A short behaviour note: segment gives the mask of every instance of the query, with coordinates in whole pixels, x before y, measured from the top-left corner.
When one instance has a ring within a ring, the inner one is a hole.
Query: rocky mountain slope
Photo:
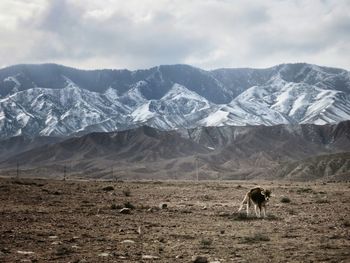
[[[167,131],[162,131],[146,126],[125,131],[106,133],[93,133],[78,137],[73,137],[62,141],[39,145],[28,150],[20,150],[8,158],[4,155],[5,150],[0,148],[0,170],[5,171],[15,170],[17,162],[29,175],[62,176],[64,166],[69,167],[69,174],[81,177],[98,177],[109,178],[113,176],[120,178],[149,179],[196,179],[197,171],[201,179],[240,179],[263,178],[287,178],[304,179],[306,175],[290,175],[303,160],[318,155],[325,155],[342,153],[345,159],[350,148],[350,120],[333,125],[320,125],[308,124],[268,126],[226,127],[201,127],[189,130]],[[317,178],[322,177],[326,173],[320,173]],[[345,165],[342,171],[350,168]],[[311,173],[310,178],[317,179]],[[339,168],[333,171],[338,172]]]
[[[109,132],[117,130],[126,130],[145,125],[162,130],[187,129],[214,126],[276,125],[281,124],[331,124],[350,119],[350,73],[345,70],[300,63],[301,64],[284,64],[266,69],[221,69],[207,71],[185,65],[160,66],[145,70],[96,70],[88,71],[75,69],[53,64],[33,65],[17,65],[0,70],[0,140],[22,135],[31,137],[44,136],[58,136],[62,137],[86,134],[92,132]]]
[[[59,142],[64,139],[57,137],[47,137],[45,136],[41,137],[31,138],[23,136],[15,136],[17,137],[12,137],[6,140],[2,140],[0,143],[0,160],[9,158],[12,156],[17,155],[20,153],[34,149],[41,146],[53,144]]]
[[[343,153],[331,154],[312,157],[299,161],[287,163],[280,166],[274,175],[278,178],[281,178],[295,180],[313,180],[317,179],[340,180],[350,180],[350,152],[345,152]]]

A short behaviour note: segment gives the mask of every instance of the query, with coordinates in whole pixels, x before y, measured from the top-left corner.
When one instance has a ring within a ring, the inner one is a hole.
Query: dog
[[[249,209],[251,205],[252,202],[254,205],[256,216],[260,218],[261,216],[261,211],[263,211],[263,217],[266,217],[266,204],[269,200],[271,196],[271,191],[269,190],[264,190],[264,189],[260,187],[255,187],[257,188],[253,188],[248,192],[247,192],[242,202],[238,211],[239,212],[241,211],[245,203],[246,203],[247,207],[246,205],[247,217],[249,214]],[[257,207],[259,208],[259,212],[257,211]]]

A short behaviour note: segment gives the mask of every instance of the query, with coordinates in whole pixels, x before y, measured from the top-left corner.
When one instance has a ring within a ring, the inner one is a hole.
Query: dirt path
[[[32,179],[7,179],[1,178],[0,186],[0,262],[191,262],[192,258],[199,255],[207,257],[209,262],[284,262],[350,262],[350,183],[308,183],[260,182],[263,187],[272,189],[274,196],[268,205],[268,219],[247,218],[235,213],[246,191],[253,186],[253,182],[123,182],[63,181]],[[123,213],[119,211],[125,207],[131,208]]]

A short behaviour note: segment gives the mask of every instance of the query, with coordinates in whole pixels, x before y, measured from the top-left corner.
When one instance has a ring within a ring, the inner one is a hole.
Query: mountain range
[[[348,179],[350,175],[350,73],[345,70],[300,63],[279,65],[265,69],[220,69],[207,71],[186,65],[160,66],[145,70],[80,70],[54,64],[30,65],[17,65],[0,69],[0,169],[2,175],[13,175],[17,165],[29,176],[62,176],[65,170],[72,176],[86,178],[181,179],[195,179],[198,173],[201,179],[274,179],[278,178],[303,180],[326,178]]]
[[[191,129],[196,127],[261,125],[296,124],[331,124],[350,119],[350,72],[345,70],[301,63],[297,64],[284,64],[265,69],[220,69],[207,71],[186,65],[159,66],[145,70],[80,70],[53,64],[31,65],[17,65],[0,69],[0,140],[21,135],[32,137],[43,136],[63,137],[80,135],[95,132],[108,132],[131,129],[145,125],[162,130]]]
[[[327,165],[323,165],[318,174],[312,173],[312,179],[322,178],[326,175],[331,177],[350,171],[350,163],[348,151],[350,147],[350,120],[336,124],[320,125],[308,124],[265,126],[248,126],[200,127],[188,130],[162,131],[146,126],[123,131],[92,133],[78,137],[64,139],[57,137],[40,137],[32,139],[19,136],[2,141],[0,149],[0,168],[5,174],[12,175],[18,163],[22,169],[26,170],[26,175],[62,176],[64,169],[68,169],[70,175],[78,177],[109,178],[114,177],[126,179],[195,179],[197,171],[202,179],[246,179],[261,178],[268,179],[285,178],[303,180],[309,179],[307,164],[304,160],[318,156],[318,160],[310,162],[312,168],[316,161],[325,162],[322,158],[326,158],[332,169],[326,169]],[[348,173],[344,178],[350,178]]]

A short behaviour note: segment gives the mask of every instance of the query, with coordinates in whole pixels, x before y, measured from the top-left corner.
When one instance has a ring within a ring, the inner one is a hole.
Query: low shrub
[[[346,227],[350,227],[350,221],[346,220],[345,222],[344,220],[343,226]]]
[[[280,201],[283,203],[290,203],[291,201],[289,197],[283,196]]]
[[[318,204],[324,204],[329,203],[329,200],[324,198],[317,198],[315,202]]]
[[[112,204],[110,208],[113,210],[117,209],[121,209],[124,207],[122,205]]]
[[[124,207],[127,208],[131,209],[135,209],[136,207],[128,201],[124,203]]]

